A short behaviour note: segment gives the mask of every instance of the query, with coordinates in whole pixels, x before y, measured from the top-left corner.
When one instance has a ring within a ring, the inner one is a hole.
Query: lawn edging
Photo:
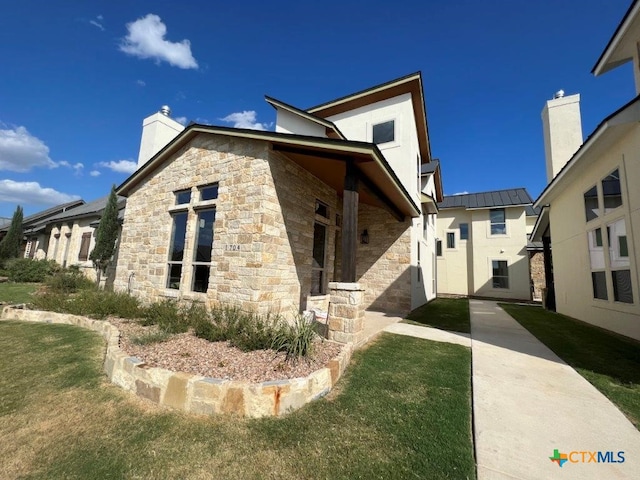
[[[353,349],[351,344],[344,345],[340,353],[324,367],[305,377],[256,383],[252,383],[213,378],[179,372],[148,366],[137,358],[128,355],[119,348],[120,331],[108,322],[75,315],[26,309],[19,306],[6,306],[2,309],[0,320],[16,320],[45,323],[74,325],[98,332],[106,341],[104,369],[111,382],[157,404],[192,413],[209,415],[218,414],[233,414],[255,418],[269,416],[279,416],[298,409],[310,402],[327,395],[344,372],[350,360]]]

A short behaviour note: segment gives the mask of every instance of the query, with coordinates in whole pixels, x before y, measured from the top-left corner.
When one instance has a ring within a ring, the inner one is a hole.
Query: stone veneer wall
[[[533,300],[542,300],[542,292],[545,287],[544,252],[530,252],[529,255],[530,273],[534,288],[533,295]]]
[[[234,304],[248,310],[280,312],[286,314],[298,311],[310,289],[315,203],[317,198],[329,206],[330,216],[327,233],[327,281],[332,276],[337,198],[336,192],[281,154],[271,151],[266,141],[235,138],[221,135],[201,134],[177,152],[131,192],[127,201],[114,288],[127,291],[145,300],[155,301],[167,296],[212,303]],[[193,258],[196,229],[196,214],[193,208],[198,195],[197,187],[218,182],[219,186],[209,288],[206,294],[190,292],[192,271],[189,260]],[[174,191],[192,188],[192,203],[189,208],[181,290],[166,289],[167,265],[172,229],[171,210],[175,203]],[[233,245],[239,245],[239,250],[228,250]],[[135,274],[129,286],[130,273]]]
[[[359,233],[367,228],[370,239],[370,244],[358,244],[357,259],[357,281],[364,289],[364,308],[368,309],[405,314],[411,311],[411,220],[400,222],[384,210],[361,203],[359,207],[358,227]]]
[[[297,409],[314,400],[325,396],[336,383],[345,370],[351,358],[352,345],[345,345],[339,355],[330,361],[327,367],[318,370],[303,378],[262,382],[253,384],[188,374],[147,366],[135,357],[131,357],[119,349],[119,331],[107,322],[74,315],[19,309],[10,306],[3,308],[0,319],[5,319],[74,325],[98,332],[107,342],[104,369],[111,382],[155,403],[196,414],[233,414],[250,417],[279,416]]]

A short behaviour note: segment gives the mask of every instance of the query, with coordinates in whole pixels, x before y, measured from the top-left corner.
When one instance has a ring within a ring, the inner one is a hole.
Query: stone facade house
[[[421,75],[416,73],[304,111],[267,96],[267,100],[277,111],[276,132],[271,132],[191,124],[148,160],[142,159],[139,169],[116,190],[127,199],[114,288],[128,291],[146,300],[169,298],[238,305],[249,310],[287,314],[314,307],[327,311],[335,320],[336,340],[353,340],[361,328],[364,308],[404,314],[434,297],[430,249],[436,251],[432,231],[423,227],[425,216],[442,196],[439,170],[423,177],[419,168],[431,160]]]
[[[640,182],[640,47],[640,1],[636,0],[631,5],[591,72],[597,76],[628,62],[632,62],[637,96],[604,119],[583,143],[580,119],[579,95],[564,96],[562,91],[546,103],[543,112],[548,184],[534,204],[543,209],[533,231],[533,240],[544,242],[547,289],[556,301],[548,304],[559,312],[640,340],[640,191],[637,186]]]
[[[487,297],[532,300],[528,245],[528,236],[535,218],[532,206],[533,201],[524,187],[506,190],[447,196],[438,204],[437,233],[437,280],[439,293]]]

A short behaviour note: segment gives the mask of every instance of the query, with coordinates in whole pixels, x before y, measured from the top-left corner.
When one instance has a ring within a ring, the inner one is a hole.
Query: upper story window
[[[202,201],[213,200],[218,198],[218,184],[207,185],[199,188],[200,194],[200,200]]]
[[[505,209],[491,209],[490,212],[490,219],[491,235],[506,235],[506,220]]]
[[[320,216],[326,219],[329,219],[329,207],[325,204],[322,202],[318,200],[316,200],[315,207],[315,214]]]
[[[175,196],[175,205],[189,204],[190,203],[191,195],[191,190],[189,189],[187,190],[182,190],[174,192]]]
[[[440,240],[436,240],[436,255],[438,256],[442,256],[442,241]]]
[[[591,188],[584,195],[584,199],[586,219],[587,222],[596,218],[599,216],[599,211],[597,191],[596,185]]]
[[[450,249],[454,249],[455,247],[455,233],[453,232],[447,232],[446,234],[447,248]]]
[[[459,226],[460,236],[460,240],[468,240],[468,223],[461,223]]]
[[[372,140],[376,145],[395,141],[395,121],[393,120],[382,122],[383,123],[374,124],[372,128]]]
[[[602,189],[604,202],[604,213],[606,214],[622,205],[622,200],[619,170],[617,169],[602,180]]]

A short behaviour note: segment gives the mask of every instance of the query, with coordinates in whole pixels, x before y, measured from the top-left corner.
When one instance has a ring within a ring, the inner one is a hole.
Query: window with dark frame
[[[490,227],[491,235],[506,235],[506,220],[505,209],[490,209]]]
[[[311,294],[325,294],[325,264],[326,250],[327,226],[318,222],[314,222],[314,233],[313,242],[311,278]]]
[[[91,232],[84,232],[81,239],[81,244],[79,253],[78,258],[79,261],[87,261],[89,256],[89,250],[92,236]]]
[[[459,226],[460,236],[460,240],[468,240],[468,223],[461,223]]]
[[[377,145],[385,143],[393,142],[395,139],[395,121],[393,120],[382,122],[383,123],[374,124],[372,128],[372,139],[373,143]]]
[[[212,256],[213,239],[216,211],[215,209],[206,209],[197,211],[196,237],[194,253],[193,268],[192,291],[197,292],[206,293],[208,289],[210,272],[210,267]]]
[[[329,219],[329,207],[325,204],[322,202],[318,200],[316,200],[315,207],[315,214],[327,219]]]
[[[171,241],[169,252],[167,284],[166,287],[170,289],[179,289],[182,273],[184,253],[188,212],[185,211],[172,214],[173,222]]]
[[[492,270],[493,274],[492,283],[493,288],[505,289],[509,289],[509,281],[508,262],[504,260],[492,260]]]
[[[442,257],[442,240],[436,240],[436,255],[440,257],[441,255]]]
[[[446,235],[447,248],[450,249],[455,249],[455,233],[453,232],[447,232]]]
[[[200,187],[199,186],[200,198],[201,201],[206,201],[213,200],[218,198],[218,190],[219,186],[218,183],[217,183]]]
[[[175,198],[175,205],[178,205],[189,204],[191,199],[191,191],[192,190],[188,189],[186,190],[182,190],[174,192]]]

